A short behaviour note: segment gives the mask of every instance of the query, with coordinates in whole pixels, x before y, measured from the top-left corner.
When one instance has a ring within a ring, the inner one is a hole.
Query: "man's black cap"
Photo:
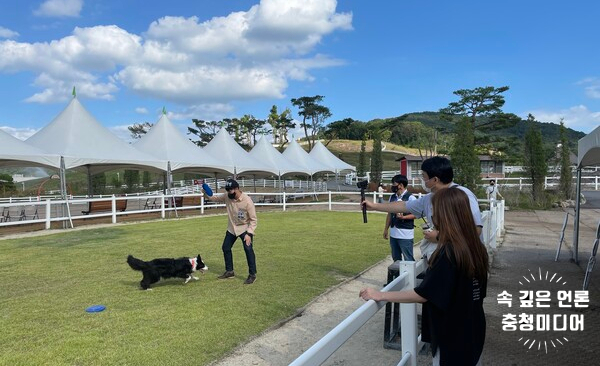
[[[226,182],[225,189],[227,190],[231,190],[237,188],[239,188],[239,185],[237,181],[233,179],[228,179]]]

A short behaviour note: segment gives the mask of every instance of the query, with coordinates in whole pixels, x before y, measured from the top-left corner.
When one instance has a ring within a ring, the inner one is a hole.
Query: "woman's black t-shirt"
[[[422,340],[431,343],[433,356],[440,347],[440,365],[445,366],[461,365],[459,366],[476,365],[481,355],[485,339],[486,322],[483,307],[483,300],[486,295],[487,280],[480,281],[460,274],[453,259],[448,257],[444,248],[441,248],[435,262],[429,267],[421,284],[413,290],[428,301],[423,304],[422,319]]]

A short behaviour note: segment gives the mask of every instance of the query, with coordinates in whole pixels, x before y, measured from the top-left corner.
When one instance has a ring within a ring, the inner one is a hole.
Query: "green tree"
[[[4,173],[0,173],[0,192],[2,192],[2,195],[5,196],[14,192],[16,192],[16,188],[12,175]]]
[[[130,132],[132,138],[134,139],[138,139],[145,135],[152,127],[154,125],[148,122],[143,122],[145,123],[135,123],[131,126],[127,127]]]
[[[134,191],[135,186],[140,183],[139,182],[139,171],[137,170],[125,170],[124,173],[124,181],[127,187],[127,191],[130,192]]]
[[[455,135],[454,143],[451,152],[452,165],[454,170],[454,181],[468,188],[473,191],[477,190],[477,185],[480,181],[480,164],[479,159],[475,151],[473,130],[468,118],[461,118],[458,123]]]
[[[569,145],[566,132],[566,129],[564,125],[564,122],[561,118],[560,125],[560,170],[559,193],[560,196],[565,199],[572,199],[572,173],[570,161],[570,154]]]
[[[462,89],[454,91],[453,94],[457,95],[461,100],[449,103],[448,107],[439,110],[445,117],[445,118],[452,121],[454,116],[458,116],[467,117],[474,132],[475,130],[488,131],[502,129],[514,126],[520,121],[519,117],[513,114],[503,112],[501,108],[504,106],[505,102],[503,93],[509,90],[508,86],[496,88],[492,86],[474,88],[472,89]]]
[[[92,194],[94,195],[98,195],[105,194],[106,192],[106,174],[104,173],[100,173],[98,174],[92,175],[91,179],[92,189]]]
[[[268,121],[255,118],[253,115],[245,115],[240,119],[241,129],[242,135],[245,135],[245,142],[250,146],[254,146],[256,143],[256,135],[266,134],[272,132],[267,128],[265,126]]]
[[[381,130],[375,130],[373,134],[373,149],[371,155],[370,181],[378,184],[381,182],[383,166],[382,149]]]
[[[188,127],[188,131],[187,134],[196,136],[199,140],[195,140],[189,139],[194,143],[199,146],[206,146],[212,139],[216,134],[221,127],[223,127],[224,123],[223,121],[208,121],[197,119],[192,119],[192,123],[194,124],[194,127]]]
[[[351,118],[347,118],[342,120],[332,122],[328,124],[326,129],[324,133],[325,138],[328,140],[326,145],[334,139],[349,139],[351,125],[355,121]]]
[[[312,97],[308,97],[292,98],[291,101],[292,105],[296,106],[299,110],[298,114],[303,118],[301,126],[304,130],[308,144],[309,150],[310,152],[316,141],[317,137],[322,131],[325,120],[332,116],[329,108],[320,104],[325,96],[317,95]]]
[[[367,168],[366,157],[366,134],[364,134],[362,138],[357,169],[357,176],[361,177],[365,176]]]
[[[544,150],[541,131],[535,123],[535,117],[529,113],[527,120],[529,126],[525,135],[524,148],[524,167],[526,174],[530,179],[532,184],[532,194],[534,202],[540,204],[543,197],[544,180],[547,173],[547,166],[546,155]]]
[[[278,112],[277,106],[273,105],[271,109],[268,117],[267,122],[271,127],[272,133],[273,133],[274,143],[280,144],[280,150],[282,150],[289,141],[288,136],[289,130],[295,128],[296,126],[291,115],[291,110],[287,107],[280,115]]]
[[[143,171],[142,178],[142,183],[143,187],[149,188],[148,187],[150,186],[151,178],[150,172],[146,171]]]

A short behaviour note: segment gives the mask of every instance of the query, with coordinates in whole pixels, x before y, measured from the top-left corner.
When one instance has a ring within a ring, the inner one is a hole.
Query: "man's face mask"
[[[236,195],[237,194],[233,191],[228,191],[227,195],[229,199],[235,199]]]
[[[397,193],[399,189],[399,186],[395,185],[393,185],[391,186],[391,190],[393,193]]]
[[[426,183],[431,180],[431,178],[426,180],[423,178],[421,178],[421,186],[424,191],[428,193],[432,192],[431,191],[431,188],[427,187]]]

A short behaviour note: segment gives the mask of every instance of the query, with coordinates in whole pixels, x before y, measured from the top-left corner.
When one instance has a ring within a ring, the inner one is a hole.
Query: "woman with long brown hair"
[[[483,300],[486,294],[489,265],[488,255],[485,247],[480,240],[470,208],[468,196],[458,188],[453,187],[440,190],[432,198],[434,225],[439,232],[437,248],[429,260],[429,265],[422,283],[413,290],[393,292],[382,292],[369,288],[361,290],[359,296],[366,300],[384,301],[406,303],[423,303],[422,330],[422,340],[431,343],[434,365],[468,366],[479,365],[484,343],[486,323],[483,308]]]

